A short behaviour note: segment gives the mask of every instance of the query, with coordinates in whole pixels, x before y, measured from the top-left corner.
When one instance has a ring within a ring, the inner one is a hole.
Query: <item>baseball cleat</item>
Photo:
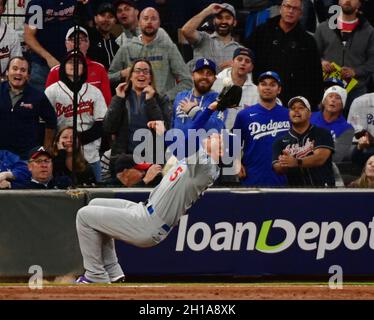
[[[90,284],[94,283],[94,282],[88,279],[83,275],[82,275],[80,276],[79,276],[75,282],[77,284]]]
[[[111,283],[125,283],[126,281],[125,276],[123,275],[121,276],[120,276],[111,280]]]

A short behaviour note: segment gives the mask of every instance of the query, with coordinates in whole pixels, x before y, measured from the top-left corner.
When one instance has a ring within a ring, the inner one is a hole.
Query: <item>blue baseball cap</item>
[[[253,52],[253,51],[248,48],[243,47],[239,47],[234,51],[233,55],[233,59],[235,59],[237,56],[242,55],[248,56],[251,60],[253,62],[254,62],[255,56]]]
[[[324,85],[326,88],[337,85],[338,86],[343,87],[341,88],[345,88],[345,86],[342,80],[339,79],[334,77],[330,77],[332,78],[326,78],[328,79],[324,80]]]
[[[192,72],[195,72],[205,68],[207,68],[211,70],[216,74],[216,65],[212,60],[205,58],[200,58],[202,59],[198,59],[196,62]]]
[[[258,77],[258,82],[262,81],[264,79],[269,78],[273,78],[275,80],[280,84],[278,85],[281,85],[281,81],[280,77],[276,72],[272,71],[268,71],[263,73]]]

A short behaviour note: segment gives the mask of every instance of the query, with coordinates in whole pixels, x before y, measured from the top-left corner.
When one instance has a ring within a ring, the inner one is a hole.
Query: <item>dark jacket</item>
[[[113,142],[112,147],[110,165],[113,170],[114,166],[116,160],[121,153],[128,153],[129,135],[129,124],[131,120],[131,114],[129,120],[129,112],[127,104],[128,96],[121,98],[117,96],[114,96],[109,107],[103,123],[104,130],[106,133],[113,134],[116,136]],[[145,111],[148,121],[155,120],[164,120],[166,129],[170,129],[171,111],[169,100],[165,97],[160,97],[157,93],[154,98],[145,101]],[[147,128],[146,123],[143,128]],[[154,135],[153,130],[152,133]]]
[[[359,24],[349,36],[344,46],[341,33],[339,29],[331,29],[329,26],[328,21],[321,23],[318,27],[315,34],[316,42],[322,59],[336,63],[341,66],[346,66],[354,69],[356,74],[355,78],[360,82],[355,89],[365,87],[369,78],[374,72],[374,29],[363,16],[359,16]]]
[[[315,40],[312,36],[305,32],[299,22],[294,29],[286,33],[279,27],[280,16],[269,19],[265,24],[257,27],[247,43],[248,47],[254,51],[255,55],[253,78],[256,84],[259,75],[264,72],[269,71],[274,71],[279,74],[282,82],[282,90],[280,97],[284,105],[294,96],[303,96],[307,98],[311,104],[313,111],[318,111],[317,106],[322,98],[323,92],[322,68],[320,59]]]
[[[65,150],[59,150],[57,156],[53,158],[53,176],[57,178],[60,177],[69,177],[69,179],[72,179],[72,171],[69,170],[66,166],[66,155],[67,155]],[[91,168],[89,164],[87,162],[86,164],[86,168],[85,170],[81,172],[77,172],[77,184],[83,186],[91,186],[95,184],[96,182],[95,177]]]
[[[115,55],[119,48],[118,44],[116,43],[115,38],[111,33],[110,38],[106,40],[102,36],[97,30],[96,28],[91,28],[87,31],[89,32],[90,46],[87,52],[87,56],[91,58],[91,59],[104,65],[105,69],[108,70],[113,59]]]
[[[26,85],[23,92],[23,97],[12,107],[11,99],[9,93],[10,86],[8,81],[5,81],[0,84],[0,149],[10,151],[21,156],[22,159],[27,159],[28,151],[38,145],[38,130],[39,118],[44,119],[46,128],[55,129],[57,124],[56,114],[53,108],[45,94],[30,86]]]

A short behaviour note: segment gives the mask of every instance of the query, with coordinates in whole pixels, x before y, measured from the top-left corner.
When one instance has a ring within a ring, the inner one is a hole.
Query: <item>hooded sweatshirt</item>
[[[99,149],[101,141],[102,129],[102,122],[107,110],[107,106],[100,90],[90,84],[86,83],[87,71],[87,66],[84,57],[80,55],[79,58],[83,65],[83,74],[79,78],[77,85],[78,93],[77,130],[80,134],[80,136],[83,147],[84,156],[88,163],[93,163],[99,160]],[[60,128],[73,125],[73,83],[66,74],[65,69],[66,62],[72,57],[70,54],[60,67],[60,81],[53,84],[46,89],[45,93],[52,105],[55,109],[57,117],[57,123],[59,130]]]
[[[184,90],[192,88],[192,79],[188,69],[176,45],[158,32],[155,38],[150,44],[144,44],[141,39],[142,35],[133,38],[119,49],[113,60],[109,70],[109,76],[112,86],[117,86],[123,79],[121,78],[120,71],[131,66],[134,61],[140,58],[149,60],[151,62],[155,78],[156,90],[162,95],[167,95],[170,100],[174,100],[177,93]]]

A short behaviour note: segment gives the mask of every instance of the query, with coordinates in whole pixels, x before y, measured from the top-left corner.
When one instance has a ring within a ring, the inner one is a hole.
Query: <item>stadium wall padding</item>
[[[180,275],[197,276],[210,275],[233,276],[321,276],[329,274],[330,266],[340,266],[346,276],[374,276],[374,209],[372,203],[374,192],[369,190],[349,191],[345,190],[247,189],[210,189],[196,203],[164,242],[152,248],[142,249],[120,242],[116,243],[119,260],[126,274],[139,276]],[[30,266],[41,265],[45,277],[81,274],[83,267],[75,226],[76,211],[95,197],[122,198],[138,202],[146,200],[150,190],[144,189],[87,189],[71,191],[0,191],[0,278],[17,277],[27,277]]]

